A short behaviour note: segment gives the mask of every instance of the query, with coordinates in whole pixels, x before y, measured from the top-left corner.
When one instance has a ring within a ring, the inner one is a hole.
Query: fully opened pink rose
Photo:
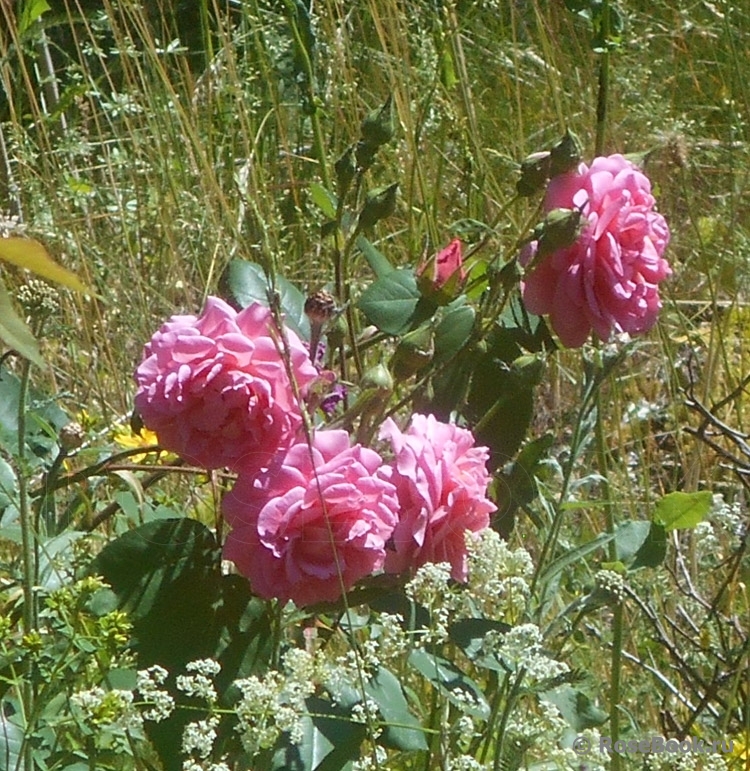
[[[551,326],[566,347],[579,347],[586,341],[592,329],[601,340],[607,341],[613,332],[642,333],[651,328],[656,321],[661,305],[658,284],[672,273],[667,262],[663,257],[670,235],[666,220],[655,211],[650,182],[646,176],[624,157],[617,155],[595,158],[590,168],[582,163],[577,171],[554,177],[549,184],[544,203],[545,211],[561,208],[581,210],[584,227],[580,236],[572,246],[561,249],[543,258],[525,279],[522,289],[525,306],[534,314],[549,314]],[[534,245],[520,259],[525,264],[533,257]]]
[[[390,470],[375,451],[358,445],[351,447],[347,431],[332,430],[315,432],[311,449],[305,441],[295,445],[258,475],[241,473],[233,489],[223,502],[223,514],[232,528],[223,552],[250,581],[254,592],[265,598],[292,599],[298,606],[336,600],[360,579],[382,569],[385,558],[385,545],[396,523],[397,500],[394,486],[389,480]]]
[[[435,416],[414,415],[407,431],[402,433],[392,419],[385,420],[379,437],[390,440],[395,455],[392,480],[396,487],[400,506],[399,521],[395,528],[385,567],[390,572],[413,571],[427,562],[449,562],[453,579],[463,581],[467,576],[465,531],[477,532],[489,526],[489,514],[497,508],[485,495],[490,478],[485,465],[489,455],[487,448],[474,446],[475,439],[469,430],[437,421]]]
[[[135,372],[138,388],[135,405],[145,425],[156,433],[160,444],[195,465],[210,469],[223,467],[262,466],[280,449],[291,445],[302,421],[300,408],[290,383],[285,362],[280,353],[271,312],[259,304],[253,304],[239,313],[219,298],[209,297],[201,316],[175,315],[157,331],[144,349],[144,359]],[[301,394],[318,375],[301,341],[291,330],[285,331],[291,368]]]

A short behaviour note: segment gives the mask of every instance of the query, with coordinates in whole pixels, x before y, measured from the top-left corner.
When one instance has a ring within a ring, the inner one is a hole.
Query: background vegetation
[[[0,230],[33,236],[97,291],[94,299],[62,292],[44,322],[42,335],[49,371],[36,373],[34,406],[45,413],[35,458],[54,457],[49,429],[73,417],[82,425],[88,465],[96,462],[132,410],[132,372],[145,342],[162,319],[175,312],[195,313],[232,258],[268,265],[309,293],[334,282],[330,242],[321,237],[320,185],[331,188],[334,161],[358,138],[362,117],[392,94],[397,134],[371,171],[371,187],[400,182],[396,211],[374,234],[378,249],[396,266],[411,266],[456,235],[481,247],[484,257],[511,256],[519,238],[538,218],[536,199],[514,199],[520,160],[572,130],[582,139],[586,159],[594,155],[602,55],[592,49],[592,18],[556,1],[316,0],[311,6],[290,0],[187,4],[5,0],[0,12]],[[615,519],[651,520],[653,503],[666,493],[707,490],[725,497],[702,532],[669,533],[666,565],[632,576],[636,600],[625,609],[621,707],[623,724],[657,733],[735,738],[738,765],[750,731],[750,600],[745,487],[750,465],[747,429],[749,204],[750,8],[738,2],[622,2],[623,31],[610,55],[605,151],[638,154],[673,234],[668,256],[673,268],[660,323],[602,388],[609,494],[605,494],[593,443],[582,448],[559,543],[571,553],[606,529],[605,501],[615,501]],[[59,530],[97,528],[102,543],[164,507],[211,523],[220,480],[184,487],[170,476],[145,503],[142,477],[129,468],[89,478],[56,514]],[[578,352],[562,352],[550,361],[536,392],[531,439],[551,435],[548,458],[535,469],[541,498],[522,504],[506,533],[539,558],[546,502],[556,500],[577,424],[585,370]],[[567,602],[589,591],[602,553],[569,561],[555,588],[559,595],[547,618],[546,643],[558,658],[587,673],[591,700],[608,709],[612,636],[607,605],[571,614]],[[0,522],[0,587],[7,614],[18,611],[23,561],[16,524],[8,513]],[[5,282],[22,297],[27,275],[2,268]],[[10,421],[0,405],[0,425],[7,430]]]

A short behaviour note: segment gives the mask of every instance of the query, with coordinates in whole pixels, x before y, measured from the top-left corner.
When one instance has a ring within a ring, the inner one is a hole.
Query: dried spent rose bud
[[[321,289],[309,296],[306,300],[304,306],[304,311],[311,323],[322,325],[332,318],[336,311],[336,305],[334,297],[325,289]]]
[[[80,423],[73,421],[61,427],[58,438],[61,450],[67,454],[74,450],[78,449],[83,443],[85,436],[84,430]]]
[[[336,311],[336,305],[334,297],[327,291],[323,289],[312,294],[305,300],[304,311],[308,317],[311,326],[310,345],[310,357],[314,363],[317,357],[323,327],[334,315]]]

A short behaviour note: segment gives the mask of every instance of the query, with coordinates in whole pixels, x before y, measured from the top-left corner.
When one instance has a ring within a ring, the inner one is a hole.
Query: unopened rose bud
[[[394,383],[393,378],[387,367],[383,363],[379,363],[364,372],[360,381],[360,387],[362,391],[373,389],[379,393],[388,394],[392,392],[394,387]]]
[[[345,196],[350,187],[356,173],[357,164],[355,161],[355,146],[350,146],[340,157],[335,163],[334,168],[337,180],[339,197]]]
[[[551,151],[542,151],[530,155],[521,162],[520,172],[521,176],[517,183],[516,188],[519,195],[527,197],[541,191],[546,185],[550,175],[551,161]]]
[[[577,241],[580,234],[581,222],[581,212],[575,209],[560,208],[551,210],[543,222],[535,228],[534,234],[537,241],[537,256],[541,258],[556,251],[567,248]]]
[[[457,295],[465,283],[466,275],[463,265],[460,239],[454,239],[448,246],[419,265],[416,271],[417,283],[423,295],[431,299],[439,305],[449,304]]]
[[[572,171],[577,168],[582,159],[583,153],[582,145],[578,137],[568,129],[565,134],[557,144],[551,149],[549,175],[552,177]]]
[[[360,131],[362,141],[375,149],[387,143],[392,139],[395,132],[393,110],[393,100],[390,94],[382,106],[370,112],[364,119],[361,125]]]
[[[387,187],[377,189],[368,195],[367,199],[360,214],[358,222],[358,229],[360,230],[372,227],[381,220],[388,217],[395,212],[398,183],[395,183]]]

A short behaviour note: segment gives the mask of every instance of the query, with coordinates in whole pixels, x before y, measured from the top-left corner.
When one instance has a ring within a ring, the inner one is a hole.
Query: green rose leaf
[[[243,260],[232,260],[227,266],[219,282],[221,294],[231,304],[243,309],[256,302],[269,308],[269,294],[271,287],[265,272],[259,264]],[[309,340],[310,334],[309,321],[304,313],[305,297],[297,287],[281,276],[276,277],[276,290],[279,294],[281,310],[283,314],[285,324],[304,340]]]
[[[401,334],[434,314],[436,307],[423,301],[412,269],[396,269],[379,278],[365,290],[359,301],[359,306],[369,322],[385,333],[395,335]]]

